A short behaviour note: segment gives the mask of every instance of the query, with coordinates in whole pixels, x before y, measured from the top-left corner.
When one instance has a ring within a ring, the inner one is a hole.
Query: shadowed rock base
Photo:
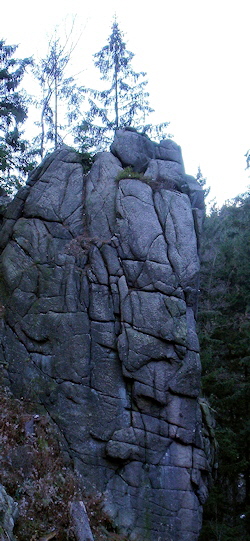
[[[171,140],[157,144],[134,132],[123,130],[117,132],[111,153],[99,153],[89,175],[83,176],[80,156],[65,146],[44,161],[8,207],[1,233],[1,267],[3,282],[2,298],[5,309],[1,356],[6,364],[8,381],[15,393],[42,403],[60,429],[87,492],[102,492],[106,510],[123,533],[133,541],[196,541],[201,527],[202,506],[207,496],[206,479],[209,468],[203,449],[200,406],[197,399],[200,388],[199,346],[195,328],[199,270],[197,244],[204,211],[202,191],[195,179],[185,174],[180,148]],[[138,173],[138,178],[121,178],[120,174],[128,164]]]

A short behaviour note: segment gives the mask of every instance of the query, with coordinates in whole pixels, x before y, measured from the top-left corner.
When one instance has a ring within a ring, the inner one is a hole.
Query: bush
[[[128,179],[128,178],[141,180],[145,182],[148,181],[150,181],[150,178],[144,176],[144,175],[145,174],[134,171],[133,170],[131,166],[124,168],[118,175],[117,174],[116,180],[119,181],[123,179]]]

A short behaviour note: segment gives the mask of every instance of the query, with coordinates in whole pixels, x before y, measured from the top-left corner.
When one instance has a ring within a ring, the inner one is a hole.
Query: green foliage
[[[122,179],[137,179],[145,183],[151,187],[153,191],[158,191],[162,188],[168,189],[168,190],[172,191],[176,191],[177,188],[174,182],[160,177],[156,180],[153,180],[152,177],[145,176],[144,174],[133,170],[134,169],[130,166],[129,166],[125,168],[117,175],[116,180],[119,181]]]
[[[246,193],[218,211],[214,210],[206,219],[203,242],[201,272],[201,292],[199,328],[203,369],[203,392],[216,412],[217,429],[216,436],[219,446],[219,466],[216,484],[205,510],[203,531],[200,539],[210,541],[216,540],[227,541],[237,538],[243,541],[250,540],[248,520],[250,507],[250,425],[249,421],[250,371],[250,234],[249,226],[250,216],[250,196]]]
[[[88,173],[90,170],[94,162],[94,158],[92,154],[86,151],[81,151],[83,152],[80,152],[81,157],[81,161],[83,169],[84,174]]]
[[[204,198],[205,198],[209,195],[210,191],[210,187],[206,187],[207,180],[203,175],[201,171],[200,165],[199,167],[198,165],[198,170],[197,172],[196,179],[199,183],[203,189],[204,193]]]
[[[99,52],[94,55],[95,61],[95,66],[99,68],[101,75],[101,79],[110,82],[111,87],[101,92],[100,97],[105,109],[105,120],[109,126],[115,128],[132,125],[135,118],[142,115],[144,119],[146,114],[153,112],[149,106],[148,99],[149,94],[145,90],[147,83],[144,79],[146,74],[143,72],[135,72],[130,64],[135,54],[127,50],[126,45],[123,39],[123,35],[116,21],[112,24],[112,31],[107,44]],[[110,107],[112,111],[108,119],[106,115],[106,110],[110,111]]]
[[[36,124],[39,128],[39,133],[34,140],[34,144],[42,159],[46,150],[51,150],[51,144],[54,150],[62,143],[65,135],[73,122],[75,123],[78,117],[80,105],[84,99],[85,88],[77,85],[73,76],[68,76],[67,71],[75,45],[69,40],[70,36],[65,39],[64,44],[55,33],[49,41],[47,55],[34,64],[33,69],[33,73],[39,84],[40,90],[40,98],[35,101],[35,105],[40,111],[40,119]],[[72,24],[70,35],[74,29]]]
[[[164,138],[166,136],[165,131],[169,123],[166,122],[154,127],[150,124],[145,125],[147,116],[154,111],[149,104],[149,94],[146,89],[148,81],[145,80],[146,72],[135,72],[132,67],[133,53],[127,50],[123,35],[119,27],[118,23],[114,21],[111,34],[108,38],[107,43],[101,50],[94,55],[95,65],[101,72],[101,80],[109,82],[109,87],[103,90],[95,90],[89,89],[89,109],[84,120],[76,129],[76,139],[80,137],[82,132],[85,138],[87,144],[87,148],[101,149],[107,147],[111,142],[113,135],[113,131],[119,128],[131,126],[136,127],[138,131],[143,130],[143,133],[149,133],[153,136]]]
[[[1,186],[10,192],[19,187],[23,177],[27,172],[33,168],[33,157],[32,152],[27,141],[22,138],[20,127],[27,118],[27,109],[28,99],[23,91],[17,91],[27,68],[31,63],[31,59],[27,59],[20,60],[12,58],[18,46],[12,46],[6,45],[4,41],[0,39],[0,178]]]
[[[143,173],[138,173],[140,172],[133,171],[132,167],[129,166],[125,168],[117,175],[116,180],[119,181],[122,179],[128,179],[128,178],[141,180],[146,181],[146,180],[150,180],[149,178],[145,177]]]

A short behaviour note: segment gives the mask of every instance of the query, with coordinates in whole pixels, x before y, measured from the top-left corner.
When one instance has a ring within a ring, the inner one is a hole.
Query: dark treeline
[[[246,193],[219,210],[214,210],[205,219],[201,259],[201,285],[199,318],[198,322],[203,370],[202,393],[207,398],[216,421],[216,439],[218,443],[218,464],[216,480],[210,491],[210,496],[204,511],[204,525],[199,541],[250,541],[250,356],[250,194]]]

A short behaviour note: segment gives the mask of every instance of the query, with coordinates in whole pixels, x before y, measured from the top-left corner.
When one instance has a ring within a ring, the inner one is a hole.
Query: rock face
[[[17,508],[17,504],[7,493],[4,487],[0,483],[0,541],[15,541],[13,533],[14,524],[17,517],[18,512]]]
[[[117,132],[110,153],[99,153],[88,176],[83,175],[80,155],[65,146],[44,161],[8,207],[1,233],[1,268],[3,279],[2,302],[5,308],[1,355],[7,367],[7,377],[14,392],[43,404],[61,431],[70,454],[88,492],[101,492],[106,510],[123,533],[133,540],[196,541],[201,524],[202,505],[206,498],[206,478],[208,466],[203,450],[200,407],[198,401],[200,382],[199,346],[195,328],[199,270],[197,243],[204,210],[202,191],[195,179],[185,174],[180,148],[171,140],[156,144],[136,132],[122,130]],[[129,165],[139,174],[127,172],[122,169]]]

